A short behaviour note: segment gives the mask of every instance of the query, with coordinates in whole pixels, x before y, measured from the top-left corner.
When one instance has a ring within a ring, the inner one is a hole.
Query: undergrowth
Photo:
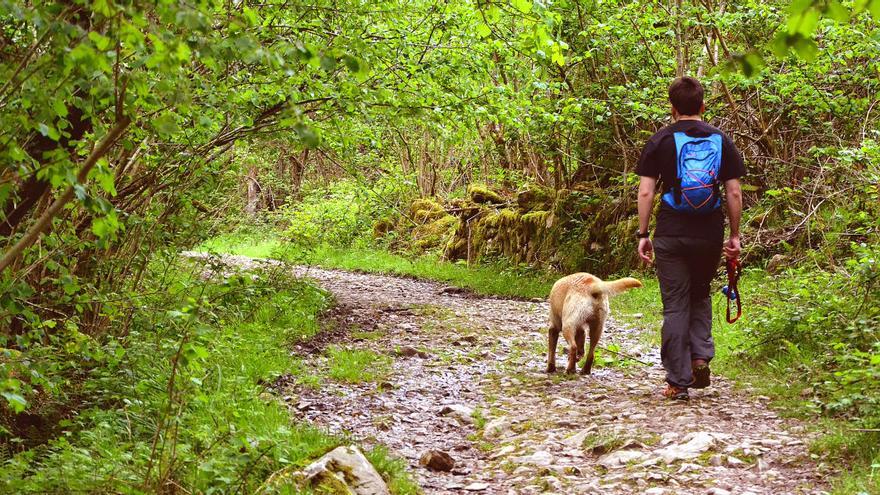
[[[288,411],[266,387],[282,372],[303,367],[288,352],[289,343],[318,333],[316,315],[330,303],[327,294],[314,286],[276,271],[225,276],[208,282],[177,265],[167,272],[173,277],[168,290],[137,307],[129,334],[112,343],[117,360],[84,374],[83,389],[91,391],[94,401],[63,421],[61,433],[47,443],[13,453],[0,468],[0,491],[6,493],[89,492],[150,493],[182,490],[201,493],[254,492],[271,473],[288,466],[302,466],[348,440],[327,433],[305,423],[292,423]],[[380,448],[367,453],[397,494],[416,493],[415,485],[408,479],[404,465]],[[7,436],[5,446],[14,448],[16,439]],[[100,346],[99,342],[86,340],[82,346]]]

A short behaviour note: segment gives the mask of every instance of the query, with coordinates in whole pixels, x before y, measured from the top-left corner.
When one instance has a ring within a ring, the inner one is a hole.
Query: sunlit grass
[[[258,234],[250,235],[233,234],[216,238],[200,246],[199,250],[212,252],[278,259],[330,268],[406,276],[435,280],[471,290],[478,294],[525,298],[546,298],[553,283],[559,276],[558,274],[519,270],[501,264],[472,266],[441,260],[435,256],[408,257],[373,248],[339,248],[326,245],[315,246],[305,249],[284,243],[277,237]]]
[[[346,383],[377,382],[387,377],[390,373],[391,358],[387,356],[378,354],[370,350],[342,348],[333,346],[327,350],[329,362],[328,376],[332,379]]]

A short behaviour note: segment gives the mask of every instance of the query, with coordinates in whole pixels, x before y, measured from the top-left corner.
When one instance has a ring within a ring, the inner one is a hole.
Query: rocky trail
[[[664,379],[658,353],[648,343],[641,329],[623,327],[611,319],[600,344],[617,348],[652,366],[617,359],[595,368],[592,376],[545,374],[547,303],[479,297],[436,283],[402,278],[294,266],[298,275],[312,278],[335,295],[338,306],[327,314],[326,332],[292,350],[314,370],[326,369],[328,346],[367,350],[391,357],[390,371],[378,381],[352,384],[323,379],[319,388],[303,383],[291,374],[281,378],[274,389],[287,403],[292,415],[366,444],[382,444],[408,461],[425,494],[494,493],[658,494],[797,494],[824,493],[821,473],[807,451],[804,426],[781,418],[766,406],[766,398],[735,390],[729,381],[714,376],[711,389],[693,391],[689,403],[665,401],[660,394]],[[224,256],[225,263],[247,269],[266,262],[238,256]],[[564,368],[564,353],[558,366]]]

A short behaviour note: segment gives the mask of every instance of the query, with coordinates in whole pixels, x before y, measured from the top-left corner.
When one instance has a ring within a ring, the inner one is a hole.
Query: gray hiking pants
[[[721,255],[721,243],[699,238],[673,237],[656,237],[653,241],[656,271],[659,280],[664,319],[662,329],[661,359],[667,375],[666,381],[675,386],[686,387],[693,382],[692,360],[697,359],[711,360],[714,356],[714,344],[711,333],[712,315],[710,284],[716,273]]]

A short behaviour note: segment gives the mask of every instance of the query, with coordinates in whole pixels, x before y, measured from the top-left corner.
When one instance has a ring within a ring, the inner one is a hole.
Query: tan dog
[[[574,373],[577,361],[584,356],[586,332],[589,328],[590,346],[581,374],[590,374],[594,358],[594,351],[604,328],[605,321],[609,313],[609,297],[633,288],[642,287],[641,281],[633,278],[623,278],[619,280],[605,282],[590,274],[584,273],[576,273],[562,278],[555,283],[550,294],[550,322],[547,373],[556,371],[555,356],[559,333],[562,333],[568,345],[568,361],[566,373]]]

